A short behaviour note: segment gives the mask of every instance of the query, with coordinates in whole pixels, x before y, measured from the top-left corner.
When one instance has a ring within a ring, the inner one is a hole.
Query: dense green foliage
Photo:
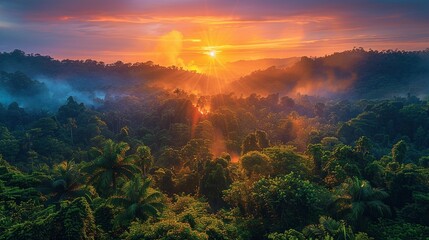
[[[342,100],[300,95],[293,98],[276,94],[265,96],[254,94],[244,97],[227,94],[199,96],[177,89],[173,91],[158,90],[152,94],[110,98],[91,107],[71,96],[53,111],[36,110],[23,102],[0,103],[0,239],[255,239],[352,239],[359,240],[382,239],[429,239],[429,101],[412,96],[373,100]],[[91,62],[58,61],[37,56],[27,56],[15,52],[1,57],[45,62],[60,72],[68,67],[81,70],[92,63],[98,74],[136,68],[152,69],[151,64],[135,66],[109,65]],[[20,73],[2,72],[0,83],[9,93],[26,94],[43,94],[46,86]],[[26,61],[24,71],[54,71],[39,63],[33,66]],[[404,53],[386,53],[382,56],[412,57]],[[305,59],[298,64],[316,64],[317,60]],[[364,54],[355,49],[354,55]]]

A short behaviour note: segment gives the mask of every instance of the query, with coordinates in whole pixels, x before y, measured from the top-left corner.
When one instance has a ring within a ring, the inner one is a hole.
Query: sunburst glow
[[[215,58],[216,56],[216,51],[215,50],[211,50],[208,54],[210,57]]]

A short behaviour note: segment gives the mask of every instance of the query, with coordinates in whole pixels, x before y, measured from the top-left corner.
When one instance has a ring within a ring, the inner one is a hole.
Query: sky
[[[379,50],[389,49],[412,50],[422,50],[429,47],[429,0],[301,0],[297,1],[281,0],[158,0],[154,1],[130,0],[0,0],[0,51],[7,52],[20,49],[28,53],[37,53],[61,59],[92,59],[110,63],[120,60],[127,62],[144,62],[149,61],[168,66],[174,65],[180,67],[197,70],[208,64],[215,58],[219,61],[226,62],[240,60],[267,58],[282,58],[300,56],[320,56],[357,47]]]

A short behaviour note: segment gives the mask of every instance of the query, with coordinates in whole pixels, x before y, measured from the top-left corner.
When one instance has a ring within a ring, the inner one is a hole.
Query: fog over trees
[[[214,91],[215,77],[174,67],[162,67],[151,62],[106,64],[92,60],[59,60],[36,54],[27,54],[19,50],[0,54],[0,239],[299,239],[357,239],[427,239],[429,235],[429,97],[429,51],[368,51],[357,48],[352,50],[316,58],[303,57],[288,65],[268,67],[226,82],[222,92]]]

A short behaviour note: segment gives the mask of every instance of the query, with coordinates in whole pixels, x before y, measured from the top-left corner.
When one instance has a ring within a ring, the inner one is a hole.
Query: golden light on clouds
[[[224,53],[228,53],[228,49],[230,49],[232,45],[226,44],[228,40],[224,35],[219,34],[219,30],[214,29],[210,30],[196,31],[197,32],[186,37],[185,33],[178,30],[173,30],[163,34],[157,38],[157,44],[155,50],[156,54],[155,63],[166,66],[175,66],[183,69],[206,74],[220,78],[223,73],[225,73],[225,62],[230,59],[224,57]],[[143,39],[148,39],[148,37],[144,37]],[[222,56],[218,55],[222,52]]]
[[[182,50],[183,44],[183,35],[181,32],[174,30],[160,37],[159,41],[158,50],[159,55],[158,57],[158,61],[163,64],[168,65],[182,66],[184,64],[183,60],[180,56]]]
[[[202,73],[230,78],[231,72],[226,70],[227,63],[242,60],[260,59],[269,57],[273,58],[292,57],[296,56],[291,49],[295,48],[299,48],[312,43],[304,39],[304,35],[303,26],[312,21],[303,22],[302,19],[289,18],[291,19],[268,19],[259,21],[255,20],[242,20],[232,17],[195,17],[190,23],[186,22],[179,25],[175,21],[173,25],[176,29],[166,32],[161,33],[161,37],[158,37],[159,41],[159,46],[156,50],[158,57],[154,62],[163,65],[169,66],[174,65],[183,69],[192,70]],[[316,21],[331,21],[333,18],[321,18]],[[275,25],[269,28],[266,25]],[[167,20],[163,20],[173,22],[173,19]],[[151,37],[145,36],[146,40]]]
[[[157,57],[155,61],[161,65],[170,66],[174,66],[188,70],[193,71],[200,72],[199,67],[195,64],[194,60],[190,60],[186,61],[183,58],[183,45],[186,40],[181,32],[176,30],[173,30],[163,35],[159,38],[159,42],[157,48]],[[191,39],[191,42],[200,42],[199,39]]]
[[[427,15],[427,1],[418,0],[400,1],[368,1],[364,4],[354,0],[346,4],[339,0],[325,2],[316,0],[304,1],[280,1],[276,0],[258,1],[198,1],[194,0],[180,1],[114,1],[98,0],[77,2],[73,1],[43,0],[41,4],[34,1],[15,0],[1,2],[0,30],[2,38],[1,51],[20,49],[33,53],[46,54],[56,58],[85,59],[94,59],[110,63],[120,60],[126,62],[141,62],[152,61],[158,64],[169,66],[173,65],[188,69],[206,69],[210,62],[230,62],[244,60],[309,56],[321,56],[358,47],[377,50],[390,49],[414,50],[425,49],[429,38]],[[210,57],[208,45],[216,51],[215,58]]]

